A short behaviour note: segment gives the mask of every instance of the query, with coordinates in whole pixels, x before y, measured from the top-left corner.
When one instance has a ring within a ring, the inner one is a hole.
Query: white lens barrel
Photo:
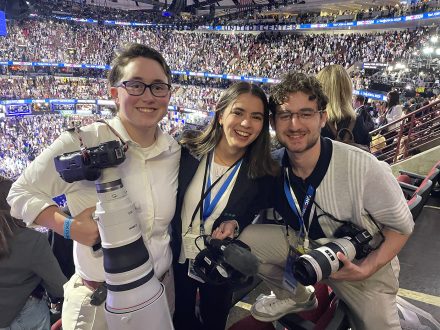
[[[134,205],[130,200],[119,176],[117,168],[108,168],[103,170],[103,174],[100,179],[96,181],[99,202],[97,204],[95,215],[99,218],[98,223],[104,259],[105,278],[107,283],[106,314],[107,323],[110,330],[129,330],[148,329],[167,330],[174,329],[165,293],[164,285],[155,277],[152,261],[149,256],[148,250],[143,239],[139,220]]]

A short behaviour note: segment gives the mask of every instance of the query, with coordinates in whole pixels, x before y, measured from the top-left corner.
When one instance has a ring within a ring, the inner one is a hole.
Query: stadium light
[[[440,48],[437,48],[436,51],[436,55],[440,55]]]
[[[432,54],[434,52],[434,48],[432,47],[424,47],[423,49],[423,53],[426,54]]]
[[[437,43],[438,39],[438,37],[436,34],[434,37],[433,35],[430,39],[431,42],[433,43]]]

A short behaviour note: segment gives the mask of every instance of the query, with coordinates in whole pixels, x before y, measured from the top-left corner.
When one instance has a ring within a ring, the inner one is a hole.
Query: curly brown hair
[[[283,76],[280,82],[272,87],[270,90],[269,107],[270,111],[274,116],[277,106],[285,103],[291,93],[302,92],[310,96],[310,100],[316,99],[317,101],[319,111],[325,111],[328,102],[328,98],[324,93],[321,84],[314,76],[295,71],[292,71]]]

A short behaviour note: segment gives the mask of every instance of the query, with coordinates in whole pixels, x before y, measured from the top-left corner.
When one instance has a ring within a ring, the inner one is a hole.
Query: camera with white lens
[[[369,244],[373,237],[367,230],[358,227],[354,224],[350,222],[346,222],[335,231],[334,235],[337,239],[332,241],[299,257],[294,266],[294,276],[302,285],[313,285],[322,280],[327,278],[333,273],[339,270],[344,265],[337,257],[337,252],[341,252],[351,261],[354,259],[361,259],[367,256],[370,252],[374,250]]]

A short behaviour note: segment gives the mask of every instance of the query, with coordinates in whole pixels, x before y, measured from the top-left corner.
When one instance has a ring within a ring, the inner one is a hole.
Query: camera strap
[[[81,125],[76,123],[73,121],[71,127],[66,130],[69,132],[75,132],[78,137],[80,144],[80,151],[84,159],[88,159],[89,157],[89,151],[82,138],[81,134]],[[120,134],[104,119],[99,119],[95,121],[97,122],[104,123],[112,132],[120,141],[122,143],[124,152],[128,151],[128,143],[124,141],[124,140]]]
[[[104,123],[104,124],[108,126],[108,127],[112,132],[114,134],[118,137],[122,144],[125,152],[128,150],[128,144],[116,130],[104,119],[99,119],[95,121],[97,122]]]
[[[298,220],[300,229],[299,234],[297,238],[297,247],[303,254],[309,247],[309,233],[308,229],[311,225],[315,211],[315,203],[310,203],[315,193],[315,190],[312,185],[309,184],[303,204],[303,208],[300,208],[299,202],[292,188],[290,183],[289,168],[285,166],[284,185],[284,189],[285,195],[289,205],[293,212],[296,216]],[[310,204],[311,204],[311,208],[309,216],[308,227],[307,229],[304,221],[304,217]],[[288,236],[288,225],[285,221],[286,227],[286,233]],[[302,244],[299,240],[303,239]]]
[[[206,158],[205,170],[202,188],[201,193],[201,197],[193,213],[189,227],[187,233],[191,230],[193,223],[198,211],[200,210],[200,234],[205,235],[204,224],[207,218],[211,215],[215,208],[218,204],[221,198],[229,186],[232,180],[240,167],[242,162],[242,157],[238,160],[232,165],[218,178],[211,184],[211,164],[213,161],[213,153],[209,153]],[[211,191],[228,172],[230,172],[226,180],[220,188],[217,193],[211,201]]]
[[[381,238],[381,240],[375,247],[369,246],[374,250],[375,250],[379,248],[385,240],[385,237],[382,230],[377,222],[371,214],[366,210],[365,211],[367,212],[368,218],[376,227]],[[318,215],[318,218],[322,216],[326,216],[333,221],[343,224],[349,222],[337,219],[336,217],[322,209],[320,205],[315,201],[313,203],[314,203],[322,213],[323,214]]]

